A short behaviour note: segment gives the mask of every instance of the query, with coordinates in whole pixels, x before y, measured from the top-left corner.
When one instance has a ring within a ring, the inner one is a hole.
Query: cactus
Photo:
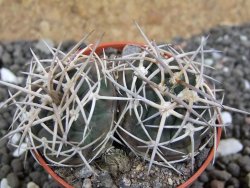
[[[10,92],[10,99],[4,103],[8,104],[11,100],[16,104],[17,110],[13,119],[12,130],[5,137],[11,136],[18,132],[23,133],[18,148],[26,139],[30,149],[40,152],[50,164],[61,166],[74,166],[85,165],[91,169],[90,163],[107,151],[112,145],[113,141],[126,145],[131,151],[149,161],[148,173],[150,172],[151,166],[155,164],[170,168],[179,173],[173,164],[189,160],[194,168],[195,157],[212,141],[216,147],[217,127],[224,125],[216,121],[222,108],[241,113],[248,113],[224,105],[216,98],[216,94],[221,91],[210,84],[214,79],[204,74],[204,68],[212,68],[204,64],[204,54],[212,50],[204,50],[205,38],[202,38],[200,47],[195,51],[186,53],[169,45],[158,45],[154,42],[150,42],[139,26],[136,24],[146,42],[144,46],[136,46],[136,53],[130,53],[124,52],[119,56],[111,59],[106,57],[105,52],[99,57],[95,52],[99,42],[79,50],[80,41],[69,53],[65,54],[58,49],[48,47],[53,55],[53,59],[41,60],[31,51],[33,55],[29,72],[23,73],[27,75],[25,88],[1,81],[0,83],[18,90],[13,96]],[[23,92],[27,94],[23,101],[16,101],[16,97]],[[195,61],[199,55],[202,62]],[[86,54],[87,49],[92,49],[90,54]]]
[[[170,45],[161,45],[157,46],[155,42],[150,42],[139,26],[137,26],[148,45],[137,47],[136,53],[130,53],[123,52],[124,56],[111,60],[117,64],[116,69],[117,80],[113,79],[111,73],[107,76],[116,87],[118,96],[126,96],[131,99],[124,101],[119,101],[118,104],[119,113],[116,125],[119,138],[137,155],[141,156],[149,162],[148,174],[153,163],[168,167],[181,174],[172,164],[185,161],[191,161],[193,171],[194,169],[195,156],[199,154],[209,143],[214,142],[214,147],[216,147],[217,126],[224,126],[217,119],[222,108],[225,109],[243,113],[245,112],[223,105],[221,100],[216,99],[216,93],[220,91],[211,86],[208,81],[214,81],[214,79],[204,74],[204,69],[210,67],[204,64],[204,53],[211,52],[203,49],[206,39],[202,38],[201,44],[197,51],[185,53],[181,49],[177,50]],[[194,61],[199,54],[201,62]]]
[[[23,73],[28,75],[25,87],[16,86],[10,83],[0,82],[3,84],[20,90],[10,98],[17,105],[17,110],[13,119],[12,131],[6,136],[10,136],[17,132],[22,132],[21,144],[27,137],[30,149],[39,150],[43,155],[51,164],[63,166],[75,166],[84,164],[91,168],[89,165],[90,161],[101,155],[112,143],[108,133],[112,132],[113,128],[113,124],[116,114],[116,100],[112,100],[114,91],[114,87],[103,79],[104,75],[101,71],[102,67],[100,59],[94,52],[97,45],[95,45],[92,52],[88,55],[84,55],[85,51],[94,46],[88,46],[81,50],[77,50],[78,45],[67,54],[65,54],[57,49],[52,49],[48,46],[54,58],[47,60],[39,60],[32,50],[33,59],[30,63],[30,72]],[[28,94],[23,101],[19,102],[15,101],[15,97],[22,92]],[[14,124],[18,121],[20,122],[18,125]],[[39,69],[38,73],[35,69]]]

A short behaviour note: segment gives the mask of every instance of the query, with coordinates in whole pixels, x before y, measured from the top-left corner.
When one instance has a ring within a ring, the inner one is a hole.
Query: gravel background
[[[221,88],[225,89],[226,94],[224,104],[243,110],[250,111],[250,89],[247,80],[250,81],[250,24],[234,27],[221,27],[215,28],[201,35],[193,37],[187,40],[179,38],[173,39],[174,43],[178,43],[183,47],[185,51],[190,50],[194,50],[198,47],[200,40],[200,36],[209,36],[206,48],[212,48],[222,51],[222,53],[214,53],[206,55],[205,60],[206,64],[211,64],[218,70],[207,72],[222,83]],[[209,167],[191,187],[210,187],[214,188],[233,187],[250,187],[250,118],[243,115],[232,113],[233,121],[232,125],[227,128],[226,135],[223,132],[223,138],[229,138],[233,137],[239,140],[243,145],[242,151],[236,154],[223,157],[218,157],[214,165]],[[52,180],[34,160],[29,153],[26,163],[24,163],[24,155],[19,158],[12,157],[13,148],[7,146],[7,141],[0,142],[0,177],[1,183],[7,179],[9,185],[14,188],[24,187],[37,188],[37,186],[45,188],[54,187],[58,187],[56,183]],[[41,41],[17,41],[9,43],[0,43],[0,68],[4,67],[9,69],[19,77],[22,77],[19,71],[25,71],[28,67],[24,65],[31,59],[30,47],[41,59],[50,56],[46,48],[41,45]],[[11,106],[12,107],[0,109],[0,138],[6,133],[11,122],[15,108]],[[0,90],[0,103],[8,98],[7,89],[1,85]],[[67,52],[74,42],[72,41],[63,42],[62,50]],[[52,44],[52,41],[47,41]]]

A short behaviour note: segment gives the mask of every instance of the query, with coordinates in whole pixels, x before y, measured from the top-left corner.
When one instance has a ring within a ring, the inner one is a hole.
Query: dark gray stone
[[[27,60],[23,57],[21,56],[19,56],[13,60],[13,63],[18,65],[21,66],[26,63]],[[20,70],[19,69],[19,71],[20,71]]]
[[[209,164],[206,169],[208,172],[213,170],[215,167],[211,164]]]
[[[7,153],[3,153],[3,155],[2,153],[0,159],[1,157],[1,164],[9,164],[11,160],[11,155],[10,157]]]
[[[64,41],[61,46],[61,47],[60,51],[61,50],[64,52],[69,52],[71,48],[73,48],[76,43],[76,42],[72,40],[67,40],[69,41]],[[86,46],[86,44],[85,44],[80,47],[81,48],[87,47]]]
[[[1,57],[2,61],[4,65],[10,65],[12,63],[12,59],[9,53],[5,52],[4,52]]]
[[[215,169],[210,172],[210,176],[216,179],[226,181],[230,178],[232,177],[232,175],[226,171],[225,170],[221,170]]]
[[[104,172],[100,174],[99,174],[98,179],[99,183],[100,181],[99,186],[105,188],[109,188],[113,186],[114,184],[114,183],[109,173],[105,171],[106,172]]]
[[[227,171],[231,174],[233,175],[231,176],[238,177],[240,174],[240,166],[236,163],[231,163],[227,166]]]
[[[11,161],[11,166],[14,172],[17,173],[23,171],[23,161],[22,161],[18,158],[16,158]]]
[[[1,119],[0,124],[0,130],[7,130],[9,127],[8,121],[7,123],[4,119]]]
[[[250,172],[250,156],[244,155],[246,156],[243,156],[238,159],[238,163],[241,168],[242,169],[247,172]]]
[[[190,187],[191,188],[199,188],[203,187],[204,183],[199,181],[195,181]]]
[[[244,148],[243,153],[245,155],[250,155],[250,146],[249,148],[248,146]]]
[[[0,55],[1,57],[4,51],[3,47],[4,46],[0,45]]]
[[[137,46],[131,45],[126,45],[123,50],[122,52],[122,56],[126,56],[134,53],[137,53],[141,52],[141,48]]]
[[[19,75],[20,75],[21,68],[20,67],[18,64],[19,63],[14,63],[10,68],[10,69],[16,76]]]
[[[6,88],[2,87],[0,87],[0,102],[1,102],[6,99],[8,98],[8,93]]]
[[[42,186],[47,179],[47,176],[43,173],[36,171],[34,171],[29,174],[29,175],[32,181],[38,185],[38,186],[42,187]]]
[[[9,173],[7,176],[7,180],[9,185],[13,188],[19,188],[20,186],[20,181],[17,176],[17,175],[13,173]]]
[[[59,184],[54,181],[54,180],[51,180],[44,182],[43,186],[40,188],[61,188],[61,186],[57,185]]]
[[[210,184],[210,188],[224,188],[225,186],[225,182],[223,181],[216,180],[212,180]]]
[[[1,140],[0,141],[0,148],[5,148],[6,147],[8,142],[8,138],[6,138]],[[0,128],[1,126],[1,121],[0,123]],[[0,116],[0,118],[1,118],[1,117]],[[1,136],[0,135],[0,137],[1,137]]]
[[[105,51],[105,55],[109,56],[108,57],[113,54],[115,54],[119,51],[117,49],[113,48],[106,48]]]
[[[5,48],[8,52],[12,53],[14,49],[14,47],[13,43],[5,43]]]
[[[122,177],[120,181],[119,182],[119,187],[122,188],[127,188],[131,187],[131,180],[130,179],[126,177]],[[158,182],[154,182],[154,187],[157,188],[155,187],[159,188],[163,186],[159,186],[159,180]]]
[[[10,172],[11,168],[10,166],[5,164],[5,165],[2,166],[0,170],[0,179],[6,178],[7,174]]]
[[[234,187],[235,188],[239,188],[240,187],[240,183],[238,179],[234,177],[232,178],[230,178],[227,183],[227,185],[229,185],[230,187],[230,185]]]
[[[200,175],[199,180],[200,181],[205,183],[209,181],[209,177],[206,171],[205,171]]]

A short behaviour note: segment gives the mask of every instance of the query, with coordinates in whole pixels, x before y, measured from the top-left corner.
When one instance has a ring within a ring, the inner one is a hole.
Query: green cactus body
[[[45,157],[48,161],[60,165],[82,165],[88,161],[90,161],[99,156],[108,148],[112,145],[112,140],[107,135],[113,130],[113,123],[116,117],[116,100],[107,100],[100,97],[113,97],[115,90],[112,84],[104,80],[100,64],[95,56],[91,58],[78,55],[79,60],[67,61],[61,62],[60,66],[55,63],[45,68],[48,72],[44,74],[43,72],[37,73],[48,79],[32,78],[26,87],[32,91],[47,97],[49,99],[43,100],[38,97],[30,96],[26,98],[25,102],[37,105],[41,105],[41,109],[27,105],[25,107],[28,115],[24,121],[25,125],[31,123],[29,133],[32,137],[28,137],[33,148],[37,148]],[[75,58],[75,53],[68,58]],[[42,122],[35,125],[36,120]],[[35,110],[36,115],[33,114]]]
[[[162,73],[159,63],[151,63],[147,61],[143,61],[135,60],[142,54],[132,56],[130,60],[120,61],[124,63],[124,67],[130,67],[130,70],[122,71],[122,68],[120,71],[118,82],[121,86],[126,87],[133,95],[134,101],[118,102],[118,107],[120,112],[126,111],[126,113],[118,118],[122,120],[118,129],[118,133],[129,146],[131,148],[138,154],[149,159],[152,154],[153,144],[155,144],[160,126],[161,121],[164,120],[164,127],[160,134],[159,146],[157,149],[161,156],[155,155],[154,160],[162,161],[162,157],[168,161],[176,161],[190,158],[193,149],[196,154],[205,141],[206,136],[213,132],[213,128],[206,125],[198,125],[189,121],[183,122],[184,117],[188,111],[185,107],[181,107],[176,100],[165,94],[168,92],[181,99],[187,104],[192,103],[200,108],[194,109],[198,114],[202,114],[203,120],[209,122],[211,119],[211,115],[215,113],[213,108],[207,109],[207,104],[194,101],[197,94],[197,92],[181,84],[180,80],[186,83],[186,80],[181,72],[181,68],[176,61],[174,61],[167,65],[172,69],[172,75],[165,71]],[[190,85],[194,87],[197,85],[197,78],[198,72],[194,73],[187,72],[193,68],[191,65],[185,72],[186,76]],[[163,105],[170,107],[176,103],[175,107],[169,109],[169,114],[165,115],[165,119],[163,119],[164,107],[161,109],[155,107],[144,101],[143,98],[160,106]],[[186,133],[188,124],[191,123],[194,128],[201,127],[201,129],[194,132],[193,136],[194,143],[191,143],[192,141],[189,135],[182,137]],[[130,95],[127,91],[120,89],[119,92],[121,96]],[[182,124],[182,128],[175,139],[173,138],[176,133]],[[190,112],[190,118],[194,119],[198,117]],[[197,89],[203,89],[206,93],[206,89],[203,85]],[[163,61],[168,59],[162,55]],[[147,70],[145,75],[141,70]],[[202,95],[198,97],[204,98]],[[184,62],[182,66],[185,66]]]

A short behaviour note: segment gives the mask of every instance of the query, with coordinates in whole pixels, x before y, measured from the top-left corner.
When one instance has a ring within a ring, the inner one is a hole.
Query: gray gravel
[[[224,104],[245,110],[250,111],[250,90],[246,85],[246,80],[250,81],[250,24],[230,27],[217,27],[201,35],[195,36],[187,40],[180,38],[174,39],[174,43],[181,44],[185,51],[194,50],[198,47],[200,40],[200,36],[209,36],[206,49],[216,49],[223,52],[219,53],[206,54],[205,58],[207,64],[211,64],[218,70],[207,72],[221,82],[221,88],[224,88],[226,94]],[[241,141],[244,147],[240,153],[217,158],[215,164],[207,169],[191,187],[212,187],[216,188],[225,187],[250,187],[250,118],[240,114],[232,113],[233,119],[232,125],[227,128],[226,135],[224,132],[222,138],[228,138],[233,137]],[[27,184],[34,185],[45,188],[54,188],[59,187],[43,170],[28,153],[26,163],[23,156],[19,159],[12,157],[11,153],[13,148],[7,147],[7,142],[5,141],[0,144],[0,181],[5,178],[12,187],[27,187]],[[32,48],[39,57],[44,58],[49,56],[44,50],[39,47],[39,41],[16,41],[8,43],[0,43],[0,67],[8,68],[18,76],[22,76],[19,71],[25,71],[31,56],[29,49]],[[0,137],[7,133],[6,132],[13,116],[14,107],[0,109]],[[91,184],[90,177],[85,178],[83,182],[86,187],[109,187],[113,183],[108,181],[102,181],[102,178],[109,180],[105,174],[103,177],[99,177],[100,181],[98,185]],[[0,91],[0,103],[8,98],[7,88],[1,86]],[[131,184],[131,180],[125,178],[119,182],[121,187],[129,187]],[[68,51],[75,41],[66,41],[62,46],[63,50]],[[154,183],[154,187],[160,187],[162,186],[156,178]],[[142,186],[148,186],[146,181]]]
[[[203,34],[203,36],[209,36],[206,49],[213,49],[220,50],[221,53],[206,54],[205,59],[209,59],[213,62],[212,66],[216,68],[216,71],[211,71],[207,73],[221,82],[220,86],[225,90],[226,96],[225,94],[224,104],[250,112],[250,88],[246,86],[246,81],[250,81],[250,24],[245,24],[247,25],[228,27],[217,27]],[[238,139],[243,145],[243,150],[239,153],[217,158],[213,170],[207,169],[199,179],[195,184],[199,184],[198,182],[202,182],[204,187],[250,187],[249,177],[248,179],[250,160],[249,161],[250,129],[250,124],[249,117],[239,114],[231,113],[233,118],[232,125],[227,128],[226,132],[223,133],[222,138],[230,138],[232,137]],[[201,35],[185,40],[180,38],[174,41],[182,42],[181,43],[185,50],[194,50],[198,47]]]

